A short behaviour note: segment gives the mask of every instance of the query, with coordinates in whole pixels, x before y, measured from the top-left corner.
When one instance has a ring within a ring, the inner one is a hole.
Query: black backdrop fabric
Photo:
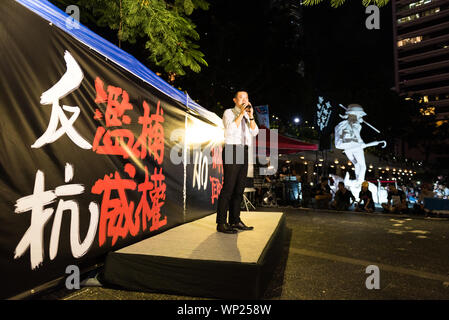
[[[194,115],[186,107],[86,46],[14,1],[5,1],[0,8],[0,220],[0,298],[12,297],[55,279],[64,277],[67,266],[74,265],[82,268],[101,261],[106,253],[157,234],[175,226],[214,213],[222,179],[222,167],[211,159],[200,165],[171,162],[172,149],[180,146],[179,140],[171,139],[175,130],[183,130]],[[217,145],[212,147],[218,155],[222,146]],[[194,150],[188,156],[194,160]],[[201,186],[193,183],[201,180]],[[209,150],[203,145],[202,152]]]

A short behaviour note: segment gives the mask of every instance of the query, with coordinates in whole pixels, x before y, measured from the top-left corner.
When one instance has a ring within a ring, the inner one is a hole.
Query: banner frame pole
[[[185,125],[184,131],[184,135],[183,156],[183,222],[187,221],[186,220],[186,193],[187,167],[187,136],[186,138],[187,130],[188,116],[188,112],[186,112],[185,115],[185,121],[184,125]],[[186,108],[188,109],[189,96],[186,92]]]

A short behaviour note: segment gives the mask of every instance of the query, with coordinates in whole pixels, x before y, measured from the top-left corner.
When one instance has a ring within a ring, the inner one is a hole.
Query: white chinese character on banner
[[[48,127],[44,134],[33,143],[32,148],[40,148],[46,144],[51,143],[59,139],[62,135],[67,134],[72,141],[81,148],[86,149],[91,149],[92,147],[75,129],[73,125],[80,113],[80,108],[76,106],[67,106],[65,105],[61,108],[58,101],[78,88],[83,78],[83,72],[78,64],[71,54],[66,50],[64,56],[67,68],[66,72],[56,84],[42,94],[40,102],[43,105],[47,105],[52,104],[52,108],[51,115]],[[74,114],[68,119],[63,110]],[[59,123],[62,125],[58,128]]]
[[[56,258],[58,250],[63,216],[70,212],[71,217],[70,222],[70,244],[73,257],[80,258],[86,254],[93,243],[96,233],[100,214],[98,204],[91,201],[88,208],[91,215],[88,230],[84,240],[85,241],[81,241],[80,230],[80,210],[77,201],[72,199],[60,199],[62,198],[71,197],[83,194],[85,190],[84,185],[69,183],[73,178],[74,173],[73,166],[66,162],[65,171],[65,184],[57,187],[53,190],[45,190],[45,177],[44,172],[38,170],[36,174],[33,193],[17,200],[15,206],[15,214],[22,214],[26,212],[31,212],[30,226],[24,234],[16,248],[14,258],[17,259],[25,254],[29,248],[31,267],[34,270],[42,264],[44,259],[44,235],[45,227],[52,217],[54,217],[51,232],[49,250],[49,256],[52,261]],[[57,202],[56,211],[51,205]]]

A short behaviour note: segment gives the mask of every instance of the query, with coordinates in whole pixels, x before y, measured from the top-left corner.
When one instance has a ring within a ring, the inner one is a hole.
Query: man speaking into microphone
[[[217,231],[225,233],[235,233],[239,230],[253,230],[253,227],[246,226],[240,219],[240,206],[243,198],[243,194],[245,187],[248,169],[248,150],[252,143],[252,138],[258,134],[259,130],[254,119],[254,112],[250,102],[246,91],[237,91],[233,99],[235,104],[235,108],[226,109],[223,116],[225,144],[222,155],[223,159],[223,170],[224,182],[218,199],[217,218]],[[227,212],[229,208],[229,224],[227,221]]]

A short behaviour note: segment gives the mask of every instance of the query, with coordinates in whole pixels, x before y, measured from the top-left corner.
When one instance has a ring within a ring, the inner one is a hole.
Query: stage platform
[[[261,298],[280,260],[285,232],[285,218],[282,212],[241,212],[241,219],[248,225],[255,226],[253,231],[240,231],[236,234],[224,234],[216,231],[215,214],[179,226],[155,236],[108,254],[105,262],[103,278],[106,283],[130,290],[173,293],[180,295],[233,299],[256,299]]]

